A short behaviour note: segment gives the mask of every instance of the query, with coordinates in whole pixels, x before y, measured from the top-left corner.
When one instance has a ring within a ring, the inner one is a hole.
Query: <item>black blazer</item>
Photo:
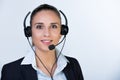
[[[3,66],[2,71],[1,80],[38,80],[37,78],[37,74],[35,70],[33,69],[31,65],[21,65],[21,63],[23,59],[23,58],[20,59],[15,61],[7,64]],[[80,66],[78,62],[75,58],[67,57],[65,57],[69,60],[70,64],[69,62],[66,67],[65,67],[63,71],[67,79],[68,80],[84,80],[83,77],[83,76]]]

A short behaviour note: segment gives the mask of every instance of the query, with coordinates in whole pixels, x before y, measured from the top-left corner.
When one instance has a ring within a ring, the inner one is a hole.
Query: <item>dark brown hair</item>
[[[31,27],[32,25],[32,21],[34,17],[36,14],[37,13],[43,10],[50,10],[55,12],[60,19],[61,21],[61,17],[59,12],[56,7],[55,7],[51,5],[45,4],[43,4],[34,9],[32,13],[31,12],[30,23]]]

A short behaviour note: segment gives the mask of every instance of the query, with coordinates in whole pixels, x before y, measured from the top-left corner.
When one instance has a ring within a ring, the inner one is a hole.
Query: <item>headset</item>
[[[54,44],[48,46],[49,50],[52,50],[58,45],[62,42],[63,42],[64,39],[64,42],[59,54],[55,62],[52,67],[51,72],[49,72],[49,71],[41,60],[37,55],[31,44],[30,45],[29,37],[32,37],[32,32],[31,27],[33,26],[26,26],[26,20],[29,15],[31,12],[28,12],[24,19],[23,25],[24,27],[24,34],[26,38],[27,36],[27,39],[31,48],[37,57],[44,67],[48,72],[51,76],[51,79],[53,80],[53,77],[51,73],[55,64],[57,61],[59,57],[60,56],[64,46],[66,39],[66,35],[67,35],[69,30],[68,25],[67,17],[65,15],[60,9],[59,11],[63,16],[65,20],[65,24],[62,24],[61,26],[61,30],[60,34],[65,36],[63,38],[58,44],[54,45]]]
[[[26,38],[27,36],[27,38],[32,36],[32,32],[31,27],[33,26],[26,26],[26,20],[29,15],[31,12],[28,12],[24,19],[23,25],[24,27],[24,34]],[[65,24],[62,24],[61,26],[61,30],[60,34],[66,36],[67,35],[69,30],[68,26],[68,22],[67,18],[64,13],[60,10],[59,11],[63,16],[65,20]]]

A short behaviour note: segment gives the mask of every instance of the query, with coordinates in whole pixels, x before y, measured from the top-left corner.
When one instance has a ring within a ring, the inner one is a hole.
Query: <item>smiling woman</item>
[[[49,52],[48,46],[52,44],[57,44],[60,38],[61,38],[60,31],[61,27],[60,29],[61,25],[60,27],[60,21],[59,17],[55,14],[55,12],[48,10],[43,10],[39,12],[34,16],[34,17],[32,21],[32,36],[33,44],[37,47],[35,47],[38,52],[40,51],[40,52],[40,53],[44,53],[45,52],[41,52],[42,51],[46,51],[48,50]],[[55,15],[57,16],[54,16]]]
[[[33,45],[31,47],[33,51],[29,52],[29,54],[24,57],[13,62],[7,64],[3,66],[1,80],[84,80],[81,68],[77,60],[74,58],[62,55],[61,52],[63,50],[59,51],[56,48],[52,50],[51,51],[48,47],[53,44],[55,45],[59,44],[59,42],[62,36],[66,36],[68,34],[60,34],[65,31],[63,31],[63,30],[67,31],[68,29],[67,24],[66,27],[61,24],[61,17],[59,12],[54,6],[46,4],[43,4],[34,9],[31,15],[30,22],[30,26],[25,28],[25,33],[28,27],[30,34],[27,38],[31,37],[32,39],[32,43]],[[11,73],[12,71],[12,75]]]

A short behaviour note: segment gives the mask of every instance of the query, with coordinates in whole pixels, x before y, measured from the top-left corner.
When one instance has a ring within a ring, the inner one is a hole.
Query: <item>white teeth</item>
[[[41,40],[44,42],[52,42],[49,40]]]
[[[46,41],[46,40],[43,42],[49,42],[51,41]]]

